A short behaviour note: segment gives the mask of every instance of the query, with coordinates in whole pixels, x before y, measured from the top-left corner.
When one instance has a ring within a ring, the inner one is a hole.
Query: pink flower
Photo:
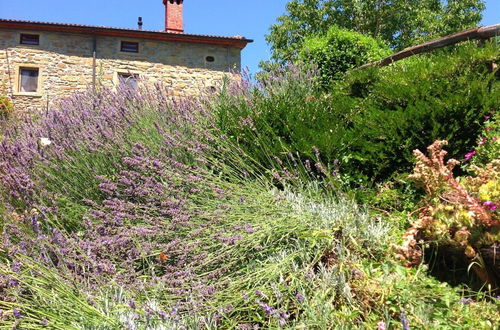
[[[377,323],[377,328],[378,326],[377,330],[386,330],[386,325],[384,321],[381,321]]]
[[[476,153],[476,151],[474,150],[470,152],[465,155],[465,161],[469,161]]]
[[[490,131],[494,128],[492,127],[488,126],[490,127],[485,127],[486,132],[487,131]]]
[[[478,144],[480,145],[484,145],[488,139],[487,137],[483,137],[479,142]]]
[[[494,137],[493,136],[492,141],[497,141],[498,139],[498,137]]]
[[[487,201],[482,204],[488,209],[488,210],[493,211],[497,209],[497,205],[491,201]]]
[[[485,120],[489,120],[490,118],[490,116],[489,115],[485,115],[484,118]]]

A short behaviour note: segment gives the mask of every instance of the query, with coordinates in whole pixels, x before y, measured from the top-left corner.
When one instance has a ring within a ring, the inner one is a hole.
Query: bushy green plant
[[[439,138],[450,141],[449,155],[460,160],[474,146],[484,121],[483,116],[500,105],[500,83],[496,80],[495,75],[487,70],[485,63],[493,58],[498,58],[499,50],[491,46],[481,50],[473,45],[467,45],[448,52],[442,52],[408,59],[384,68],[355,72],[349,77],[346,86],[352,96],[358,98],[359,114],[354,117],[353,130],[355,137],[349,152],[352,156],[352,162],[346,167],[354,172],[361,172],[375,181],[387,179],[396,172],[405,172],[410,170],[413,157],[410,151],[416,149],[423,149]]]
[[[12,112],[13,108],[13,104],[11,100],[6,96],[4,96],[0,95],[0,119],[4,119],[5,118]]]
[[[493,73],[489,72],[485,63],[499,58],[498,49],[491,44],[481,49],[472,44],[449,50],[407,59],[384,68],[371,68],[353,71],[326,92],[320,86],[317,75],[304,73],[297,69],[281,69],[260,82],[263,88],[257,88],[240,85],[235,93],[230,89],[213,103],[212,111],[219,117],[218,125],[229,138],[233,139],[262,166],[272,170],[276,163],[275,157],[283,158],[290,153],[304,161],[309,160],[313,166],[319,161],[326,166],[326,173],[334,175],[336,180],[345,186],[366,187],[411,171],[413,157],[411,150],[424,148],[438,138],[450,140],[449,154],[453,157],[460,159],[473,148],[485,121],[483,116],[493,109],[500,108],[500,84]]]
[[[336,26],[332,26],[325,35],[322,35],[306,38],[302,47],[300,54],[301,61],[315,65],[319,68],[322,86],[326,87],[334,81],[341,79],[348,70],[359,66],[366,63],[380,59],[390,54],[390,49],[383,42],[366,35],[340,28]]]

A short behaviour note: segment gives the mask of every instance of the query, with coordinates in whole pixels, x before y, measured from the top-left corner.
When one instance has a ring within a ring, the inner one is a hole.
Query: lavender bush
[[[157,329],[184,328],[237,328],[241,329],[301,327],[330,328],[350,324],[372,327],[384,317],[384,322],[399,324],[402,309],[379,302],[371,295],[372,273],[394,274],[389,251],[389,238],[399,236],[398,226],[374,217],[335,191],[335,175],[327,172],[314,151],[317,162],[302,161],[297,154],[275,154],[263,143],[261,147],[272,166],[245,153],[244,148],[221,131],[215,109],[230,97],[241,102],[252,102],[247,96],[254,92],[273,93],[295,87],[308,76],[293,70],[256,88],[246,81],[229,84],[227,92],[215,98],[176,99],[161,84],[147,85],[137,91],[100,89],[72,96],[38,120],[7,128],[0,140],[0,210],[2,237],[0,251],[0,327],[101,328]],[[423,303],[395,296],[391,287],[379,282],[381,294],[396,305],[405,303],[407,322],[421,322],[426,309],[411,308]],[[238,107],[225,107],[226,113],[238,118]],[[439,302],[442,291],[429,294]],[[448,288],[455,300],[462,297]],[[247,130],[251,122],[244,122],[241,130]]]

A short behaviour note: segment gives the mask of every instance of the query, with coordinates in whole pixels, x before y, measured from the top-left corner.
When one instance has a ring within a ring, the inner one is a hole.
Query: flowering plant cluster
[[[466,154],[465,161],[479,166],[495,159],[500,159],[500,114],[495,110],[490,110],[489,113],[484,116],[485,123],[484,124],[484,129],[475,149]]]
[[[497,182],[500,176],[500,160],[494,160],[483,167],[473,166],[476,175],[459,179],[454,177],[453,172],[454,167],[460,163],[453,158],[445,162],[446,151],[442,149],[447,143],[446,141],[435,141],[428,149],[429,156],[425,156],[421,151],[415,150],[416,163],[414,172],[410,177],[416,181],[425,191],[427,196],[418,217],[404,235],[404,241],[400,249],[401,257],[410,265],[417,265],[421,263],[423,255],[421,242],[432,242],[453,251],[458,251],[470,261],[475,260],[483,260],[481,253],[481,248],[500,242],[500,214],[498,208],[500,204],[500,196]],[[482,279],[488,280],[488,276],[483,273]]]

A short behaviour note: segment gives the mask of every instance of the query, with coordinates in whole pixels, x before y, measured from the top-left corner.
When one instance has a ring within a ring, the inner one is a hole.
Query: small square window
[[[38,90],[38,85],[39,69],[37,68],[20,68],[19,91],[22,92],[36,93]]]
[[[118,73],[118,78],[120,86],[121,86],[135,90],[138,88],[139,76],[138,74],[126,73]]]
[[[39,45],[39,35],[27,34],[21,34],[20,37],[20,44],[33,45]]]
[[[120,50],[123,52],[127,52],[138,53],[139,51],[139,43],[137,42],[135,42],[121,41],[121,46]]]

